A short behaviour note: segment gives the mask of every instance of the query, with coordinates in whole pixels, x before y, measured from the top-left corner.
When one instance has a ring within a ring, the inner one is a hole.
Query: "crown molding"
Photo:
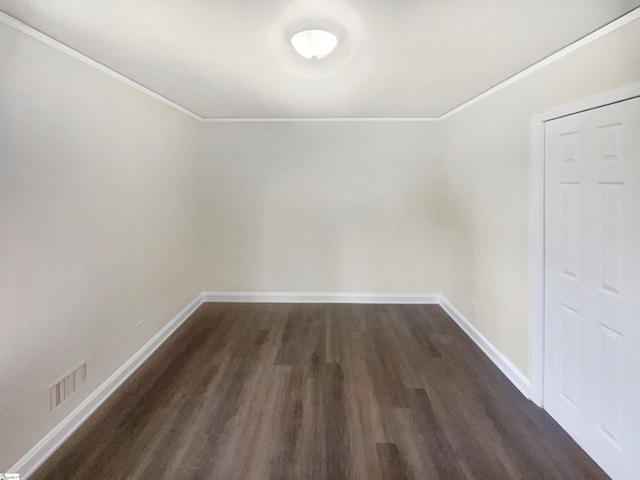
[[[464,103],[442,115],[437,119],[446,119],[501,90],[572,53],[637,20],[640,19],[640,7],[637,8],[576,41],[526,68],[518,73],[508,78],[491,88],[481,93]]]
[[[225,123],[268,122],[409,122],[430,122],[439,121],[441,117],[241,117],[205,117],[201,120],[206,123]]]
[[[127,77],[105,65],[56,40],[49,36],[33,28],[5,13],[0,10],[0,24],[3,24],[28,36],[65,54],[109,76],[185,114],[192,118],[202,121],[204,118],[186,108],[141,84]]]
[[[586,36],[548,56],[443,114],[435,117],[277,117],[204,117],[114,70],[20,21],[4,12],[0,11],[0,23],[20,32],[65,54],[181,112],[196,120],[207,123],[281,122],[432,122],[446,119],[522,79],[574,52],[579,49],[635,21],[640,19],[640,6]]]

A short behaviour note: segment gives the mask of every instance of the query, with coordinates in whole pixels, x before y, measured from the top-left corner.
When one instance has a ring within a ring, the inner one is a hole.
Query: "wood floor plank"
[[[276,304],[205,304],[78,429],[32,476],[32,480],[182,479],[203,480],[286,480],[290,479],[361,480],[606,480],[607,476],[544,411],[527,401],[438,305]]]
[[[326,478],[338,480],[343,480],[347,478],[347,470],[350,460],[350,451],[347,433],[347,423],[344,384],[345,380],[342,368],[339,363],[327,364],[324,386],[324,400],[323,404],[325,408],[324,416],[326,449]]]
[[[396,444],[390,443],[377,443],[376,446],[378,454],[380,467],[383,478],[390,480],[409,480],[405,463]]]

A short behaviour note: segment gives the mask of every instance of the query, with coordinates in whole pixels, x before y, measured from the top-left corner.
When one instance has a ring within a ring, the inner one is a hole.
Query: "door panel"
[[[545,124],[545,368],[544,407],[614,479],[640,479],[640,105],[638,98],[550,121]]]

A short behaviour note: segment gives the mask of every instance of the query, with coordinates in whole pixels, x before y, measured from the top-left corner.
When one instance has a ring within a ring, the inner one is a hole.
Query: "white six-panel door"
[[[640,97],[550,121],[545,123],[545,362],[544,407],[615,480],[640,480]]]

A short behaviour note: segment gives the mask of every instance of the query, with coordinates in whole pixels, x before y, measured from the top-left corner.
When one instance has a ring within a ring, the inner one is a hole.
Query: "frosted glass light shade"
[[[291,42],[295,50],[301,55],[309,59],[319,59],[328,55],[333,51],[337,44],[337,37],[331,33],[323,30],[306,30],[297,33],[291,38]]]

